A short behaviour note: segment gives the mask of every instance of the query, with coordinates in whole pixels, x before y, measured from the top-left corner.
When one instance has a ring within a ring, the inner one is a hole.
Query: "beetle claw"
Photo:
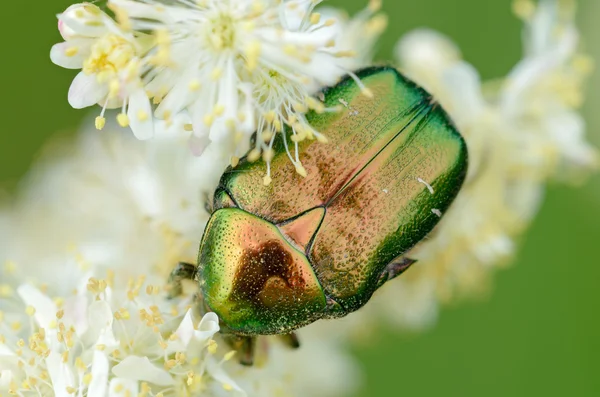
[[[288,334],[279,335],[280,339],[289,347],[293,349],[296,349],[300,347],[300,343],[297,334],[293,332]]]
[[[255,348],[256,342],[256,338],[252,337],[244,337],[242,343],[240,354],[241,352],[240,360],[240,364],[247,366],[252,366],[254,363]]]
[[[237,350],[240,354],[239,361],[241,365],[250,366],[254,365],[254,360],[256,345],[256,337],[228,335],[223,335],[224,340],[232,349]]]
[[[401,257],[389,263],[382,273],[380,277],[378,287],[384,284],[384,283],[397,277],[403,273],[412,265],[418,261],[405,257]]]
[[[208,192],[204,192],[204,208],[205,210],[209,215],[213,213],[214,211],[213,204],[212,200],[213,201]]]

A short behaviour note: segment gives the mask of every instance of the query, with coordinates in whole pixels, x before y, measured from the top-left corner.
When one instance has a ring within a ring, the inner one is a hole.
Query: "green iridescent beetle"
[[[171,277],[174,294],[181,291],[180,280],[187,277],[196,280],[200,287],[199,297],[205,310],[214,311],[220,318],[224,335],[242,351],[242,363],[251,364],[254,336],[274,334],[286,335],[292,345],[298,345],[292,331],[320,319],[341,317],[362,307],[381,285],[405,271],[415,261],[402,256],[433,229],[456,196],[464,180],[467,167],[467,146],[444,111],[427,92],[404,77],[392,67],[375,67],[361,70],[356,74],[373,95],[369,97],[363,94],[357,83],[349,77],[323,92],[326,106],[344,105],[342,112],[307,114],[312,127],[328,136],[329,145],[306,140],[300,144],[302,162],[309,174],[305,177],[298,175],[289,161],[283,144],[276,148],[272,162],[273,180],[269,186],[263,186],[264,164],[242,159],[237,167],[226,170],[214,195],[213,212],[204,232],[198,255],[198,267],[181,263]]]

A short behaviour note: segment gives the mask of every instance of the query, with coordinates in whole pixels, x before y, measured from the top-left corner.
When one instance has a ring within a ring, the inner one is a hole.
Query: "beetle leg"
[[[410,266],[416,262],[416,260],[404,257],[399,257],[401,258],[396,259],[386,266],[380,277],[378,284],[378,288],[388,281],[400,275],[407,270]]]
[[[224,340],[232,349],[237,350],[240,354],[239,360],[240,364],[247,366],[251,366],[254,364],[254,360],[256,344],[256,337],[244,336],[238,336],[227,334],[222,335]]]
[[[214,209],[212,200],[213,201],[208,192],[204,192],[204,208],[205,210],[209,215],[213,213]]]
[[[256,337],[244,337],[243,340],[241,349],[240,364],[248,366],[252,366],[254,362],[255,349],[256,345]]]
[[[197,272],[197,266],[192,264],[187,263],[179,262],[175,268],[171,273],[168,282],[169,290],[168,294],[168,298],[171,299],[176,297],[182,294],[182,280],[192,280],[196,278]]]
[[[292,333],[281,335],[279,335],[280,339],[289,347],[295,349],[299,348],[300,347],[300,343],[298,337],[296,333],[292,332]]]

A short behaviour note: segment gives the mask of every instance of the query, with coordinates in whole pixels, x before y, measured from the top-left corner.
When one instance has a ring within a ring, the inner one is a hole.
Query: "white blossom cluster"
[[[515,240],[536,213],[548,180],[575,181],[597,166],[596,152],[585,140],[585,125],[578,111],[583,99],[583,88],[594,64],[581,51],[570,0],[515,0],[514,10],[524,23],[524,57],[504,79],[482,83],[474,67],[463,60],[457,46],[441,34],[424,29],[409,34],[399,41],[396,53],[402,71],[430,91],[446,109],[467,141],[470,159],[468,178],[456,201],[430,236],[406,255],[419,261],[406,273],[384,286],[364,308],[343,320],[321,321],[300,331],[302,349],[290,351],[272,337],[259,338],[255,367],[242,367],[219,334],[219,320],[211,313],[201,316],[195,308],[192,292],[173,300],[165,299],[165,280],[177,261],[193,262],[209,214],[204,206],[226,166],[249,150],[249,157],[270,159],[274,136],[288,128],[293,137],[288,154],[300,174],[304,173],[296,143],[304,139],[327,139],[306,122],[306,111],[331,112],[313,94],[339,77],[371,62],[373,44],[387,22],[376,0],[351,20],[333,9],[314,9],[322,0],[108,0],[105,7],[89,3],[74,4],[59,16],[59,29],[65,41],[52,47],[51,59],[61,66],[80,70],[69,91],[69,102],[78,109],[98,104],[103,108],[93,124],[104,133],[86,128],[74,142],[54,145],[50,155],[40,160],[25,180],[15,200],[0,208],[0,396],[154,397],[187,396],[348,396],[361,378],[344,347],[351,332],[375,328],[382,317],[402,328],[418,328],[434,323],[440,304],[484,289],[494,270],[507,262],[515,251]],[[257,130],[256,147],[248,148],[249,136]],[[108,108],[118,109],[115,119],[106,119]],[[140,142],[121,128],[129,126],[134,133]],[[264,183],[271,181],[268,168]]]
[[[130,127],[138,139],[150,139],[160,127],[189,135],[192,152],[199,155],[211,141],[234,166],[247,150],[251,134],[258,132],[255,146],[248,158],[256,160],[262,155],[267,164],[265,184],[270,183],[272,148],[278,133],[292,131],[288,157],[301,175],[305,175],[298,150],[298,142],[308,138],[326,142],[326,137],[310,126],[304,116],[307,111],[325,112],[337,110],[327,108],[312,95],[323,86],[332,85],[342,76],[360,67],[374,41],[385,27],[386,19],[378,14],[381,2],[373,0],[363,12],[350,21],[334,10],[318,12],[314,9],[323,0],[175,0],[107,0],[109,15],[92,3],[75,4],[59,15],[59,30],[65,41],[54,46],[51,52],[51,61],[65,68],[81,69],[69,89],[69,103],[75,108],[83,108],[98,104],[103,108],[94,123],[99,130],[106,124],[105,111],[109,108],[121,109],[116,117],[121,127]],[[362,54],[355,51],[354,46],[360,36]]]
[[[167,301],[165,288],[168,275],[178,261],[195,261],[195,252],[208,216],[204,206],[204,191],[212,189],[226,162],[208,149],[202,157],[188,156],[186,139],[161,131],[153,141],[139,142],[115,125],[107,125],[107,135],[87,130],[74,143],[60,143],[53,146],[61,148],[40,161],[28,176],[13,204],[0,210],[0,396],[44,396],[131,397],[208,396],[340,396],[345,395],[357,385],[359,377],[355,365],[332,330],[333,323],[316,324],[300,332],[302,349],[292,351],[273,337],[260,338],[256,365],[251,368],[240,366],[237,355],[220,337],[218,320],[213,312],[200,317],[192,298],[195,286],[189,285],[185,296]]]
[[[356,322],[363,324],[377,323],[363,316],[379,315],[401,328],[417,329],[434,324],[441,304],[470,295],[486,292],[495,269],[506,266],[515,252],[515,241],[524,231],[536,213],[543,198],[546,183],[551,180],[576,183],[598,167],[597,151],[585,140],[585,124],[579,110],[583,102],[585,83],[593,68],[593,61],[580,50],[579,34],[574,23],[574,2],[559,0],[518,0],[514,2],[514,11],[524,22],[523,38],[524,56],[505,78],[482,83],[475,68],[462,59],[459,48],[442,34],[429,30],[418,30],[408,34],[397,43],[396,56],[402,71],[431,92],[449,113],[467,142],[469,153],[469,172],[462,190],[436,229],[407,255],[419,261],[401,277],[378,291],[372,304],[356,316]]]

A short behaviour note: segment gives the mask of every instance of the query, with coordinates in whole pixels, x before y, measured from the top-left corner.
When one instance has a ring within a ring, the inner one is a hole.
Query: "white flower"
[[[335,20],[336,23],[326,26],[319,30],[320,34],[330,37],[334,37],[334,45],[331,51],[350,51],[349,56],[338,59],[338,64],[348,71],[354,71],[372,65],[374,54],[377,48],[377,42],[380,36],[387,28],[388,18],[386,14],[379,12],[381,8],[381,0],[370,0],[368,6],[357,14],[350,17],[345,11],[331,7],[323,7],[319,9],[322,19]]]
[[[305,0],[285,1],[223,1],[212,0],[196,3],[179,0],[171,3],[154,1],[110,0],[111,6],[128,16],[133,29],[156,32],[158,46],[154,50],[158,65],[151,74],[146,88],[159,104],[156,116],[167,120],[185,110],[190,115],[198,153],[210,142],[214,142],[226,152],[234,154],[233,163],[246,152],[249,135],[258,130],[255,150],[249,157],[257,159],[262,151],[267,164],[266,183],[270,180],[270,160],[273,143],[278,132],[283,132],[285,124],[291,127],[295,149],[293,155],[288,149],[288,154],[300,174],[304,173],[297,149],[297,142],[306,138],[326,140],[305,121],[304,113],[310,109],[320,112],[329,110],[312,97],[305,87],[313,82],[320,86],[333,84],[347,71],[340,66],[336,58],[351,55],[342,51],[332,51],[334,34],[322,34],[320,30],[333,24],[334,20],[323,21],[313,9],[320,1]]]
[[[240,386],[254,396],[288,395],[295,396],[345,396],[352,395],[362,380],[362,374],[353,358],[349,353],[343,325],[336,320],[316,322],[298,331],[301,344],[300,349],[292,350],[269,343],[268,339],[258,339],[264,351],[262,359],[256,366],[244,369],[245,376],[235,378]],[[231,372],[234,362],[228,362],[224,368]]]
[[[146,139],[153,136],[153,123],[150,103],[141,80],[143,48],[144,40],[125,30],[114,22],[110,17],[92,3],[74,4],[59,16],[59,29],[65,41],[54,46],[51,51],[51,58],[54,63],[65,68],[82,70],[75,78],[69,90],[69,103],[75,108],[83,108],[98,104],[102,106],[101,114],[96,119],[96,128],[103,129],[105,122],[104,113],[107,108],[122,108],[118,118],[119,122],[123,127],[130,126],[135,135],[140,139]]]
[[[501,267],[509,261],[516,248],[514,239],[522,233],[536,212],[543,197],[546,181],[557,175],[569,175],[570,179],[595,166],[595,152],[585,140],[583,120],[576,110],[582,100],[581,90],[589,70],[589,60],[577,52],[577,34],[569,10],[564,9],[566,3],[549,0],[540,2],[539,6],[527,1],[520,1],[515,8],[526,14],[525,56],[502,83],[482,84],[475,68],[463,61],[458,47],[441,34],[426,30],[418,30],[407,35],[397,45],[397,56],[405,73],[430,91],[449,113],[467,142],[469,150],[469,170],[466,181],[457,198],[434,231],[406,255],[419,261],[410,270],[377,292],[373,301],[352,320],[360,325],[374,322],[364,320],[364,316],[381,314],[401,328],[420,328],[434,323],[441,303],[473,294],[485,292],[494,269]]]
[[[15,295],[1,298],[0,302],[6,320],[1,323],[2,343],[0,347],[0,359],[3,363],[3,375],[6,379],[4,391],[19,395],[28,393],[41,396],[86,396],[127,395],[128,390],[132,395],[163,396],[177,396],[181,393],[193,393],[213,387],[212,382],[223,388],[237,391],[236,395],[247,395],[232,379],[223,377],[222,364],[233,357],[234,353],[227,353],[224,358],[214,357],[216,343],[213,337],[219,330],[218,317],[210,312],[197,322],[186,300],[171,302],[164,300],[159,286],[149,284],[144,277],[130,281],[126,288],[113,287],[113,280],[83,279],[71,294],[63,297],[54,295],[51,286],[44,292],[30,284],[19,285]]]
[[[257,131],[254,150],[249,153],[249,159],[256,160],[262,156],[267,164],[265,183],[271,182],[270,162],[276,137],[281,133],[290,160],[301,175],[305,175],[298,150],[298,142],[308,138],[326,142],[326,138],[308,124],[304,114],[310,110],[318,112],[335,111],[327,108],[312,95],[319,89],[335,83],[340,77],[365,64],[371,54],[372,45],[385,26],[384,16],[374,15],[381,5],[375,0],[356,19],[339,24],[336,18],[324,18],[313,9],[323,0],[270,0],[261,2],[250,0],[192,2],[185,0],[168,1],[148,0],[109,0],[108,5],[118,19],[116,23],[94,5],[76,4],[60,16],[59,27],[66,41],[55,46],[51,54],[53,61],[63,67],[84,68],[75,80],[70,93],[70,103],[77,108],[99,103],[104,107],[95,124],[100,130],[105,124],[104,112],[107,107],[123,106],[117,120],[123,126],[131,125],[137,137],[143,139],[151,137],[153,132],[150,98],[157,106],[153,115],[164,121],[164,127],[170,128],[176,119],[186,120],[179,130],[192,131],[191,140],[192,151],[198,156],[211,142],[234,166],[247,151],[250,135]]]
[[[532,173],[532,178],[542,178],[557,177],[568,180],[578,177],[582,170],[597,167],[597,153],[585,140],[585,122],[577,111],[584,101],[583,87],[593,68],[593,61],[586,55],[578,52],[579,34],[574,23],[574,13],[573,4],[556,0],[541,1],[537,7],[526,7],[522,5],[530,2],[521,0],[516,2],[525,10],[521,15],[525,24],[524,40],[525,54],[524,58],[509,74],[499,96],[501,110],[506,118],[514,123],[513,128],[522,132],[520,139],[528,143],[521,148],[521,171]]]
[[[186,156],[187,144],[185,137],[158,130],[154,140],[141,142],[126,134],[112,131],[116,126],[106,123],[107,135],[86,130],[74,143],[63,146],[66,156],[58,157],[54,154],[39,163],[26,180],[15,204],[0,213],[1,252],[0,261],[10,260],[0,270],[0,309],[4,314],[0,332],[8,341],[0,346],[0,368],[6,350],[15,353],[19,337],[25,341],[37,331],[28,329],[30,323],[39,328],[37,314],[44,314],[41,324],[54,320],[56,311],[64,307],[63,321],[67,330],[74,323],[73,340],[77,350],[57,378],[57,385],[68,384],[78,394],[118,396],[111,389],[154,397],[162,390],[166,396],[201,386],[205,396],[238,395],[258,396],[297,395],[334,396],[351,392],[358,378],[353,360],[343,353],[341,342],[326,322],[300,332],[302,347],[297,351],[290,350],[270,337],[260,338],[258,343],[268,349],[253,368],[241,367],[217,333],[203,345],[200,334],[189,326],[201,320],[187,310],[192,303],[185,298],[171,302],[164,299],[163,288],[168,275],[178,261],[194,262],[197,249],[208,215],[204,207],[205,193],[213,191],[226,164],[210,147],[201,157]],[[119,343],[119,357],[109,354],[108,373],[104,361],[98,363],[99,375],[93,375],[89,384],[82,382],[76,358],[80,356],[91,374],[98,343],[105,345],[104,354],[112,351],[116,339]],[[0,394],[4,384],[20,387],[27,374],[2,372],[0,376]],[[111,321],[112,336],[107,329],[84,340],[80,338],[89,329],[100,329]],[[36,361],[30,372],[57,365],[53,362]],[[161,337],[168,345],[164,351],[153,326],[158,325]],[[203,321],[213,325],[208,329],[216,333],[216,323],[207,314]],[[110,306],[110,317],[97,310],[99,305]],[[56,386],[53,381],[46,381],[47,397]],[[27,314],[28,304],[37,309],[31,320]],[[27,284],[25,298],[20,296],[21,286]],[[134,338],[127,350],[120,345]],[[27,361],[35,353],[27,351]],[[110,394],[100,394],[104,386]],[[98,393],[89,394],[93,386]],[[344,381],[350,376],[355,382]]]
[[[116,263],[128,263],[120,270],[124,279],[144,273],[151,269],[160,269],[165,279],[172,268],[178,261],[195,262],[198,246],[208,214],[204,207],[227,163],[210,150],[200,157],[189,156],[186,138],[158,130],[155,138],[147,143],[128,138],[124,131],[119,132],[116,123],[109,121],[106,127],[109,133],[100,135],[89,130],[74,142],[64,145],[66,156],[58,158],[54,155],[41,160],[24,180],[24,190],[6,215],[10,229],[2,240],[13,241],[3,253],[4,257],[18,262],[23,266],[32,266],[35,271],[26,272],[52,285],[73,274],[67,269],[113,268]],[[37,266],[40,256],[48,266]],[[34,241],[36,250],[28,249]]]

